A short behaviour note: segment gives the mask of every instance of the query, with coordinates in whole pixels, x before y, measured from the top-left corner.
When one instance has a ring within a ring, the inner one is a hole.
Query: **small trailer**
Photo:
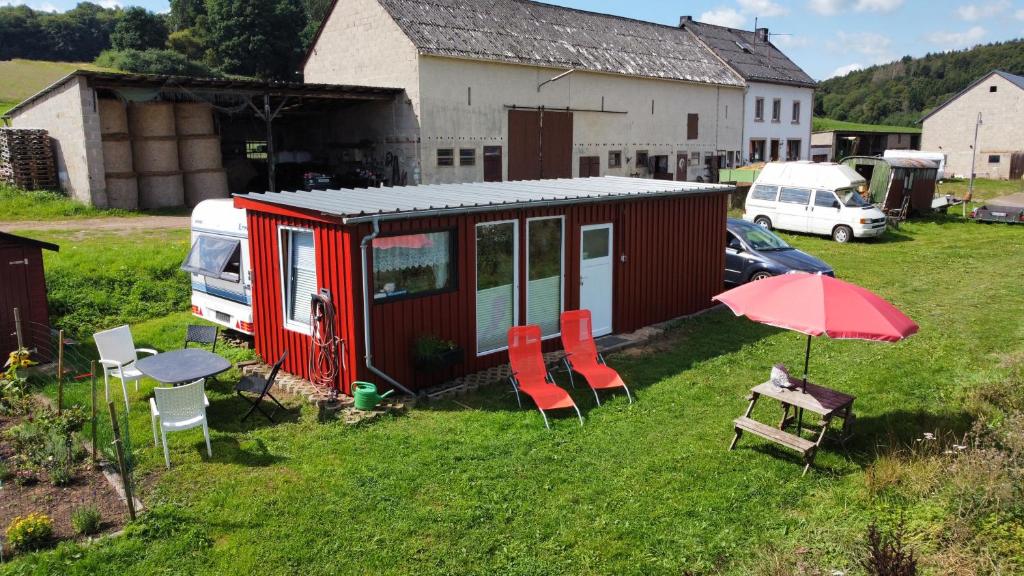
[[[252,316],[252,290],[246,210],[235,208],[232,199],[214,199],[201,202],[193,210],[191,221],[191,250],[180,268],[190,273],[192,290],[191,307],[193,314],[232,330],[251,336],[254,330]]]
[[[904,219],[911,213],[922,214],[932,210],[936,188],[938,164],[931,160],[911,158],[888,158],[857,156],[851,156],[844,159],[841,163],[852,168],[867,180],[870,202],[879,206],[886,215],[898,210],[899,219]]]

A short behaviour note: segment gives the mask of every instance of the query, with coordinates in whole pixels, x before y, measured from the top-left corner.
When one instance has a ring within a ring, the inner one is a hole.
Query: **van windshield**
[[[845,189],[843,190],[837,190],[836,193],[846,207],[867,207],[871,205],[854,189]]]

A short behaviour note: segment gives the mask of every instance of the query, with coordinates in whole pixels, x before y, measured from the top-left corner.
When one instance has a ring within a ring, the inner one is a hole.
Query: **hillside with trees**
[[[1016,74],[1024,74],[1024,39],[984,45],[967,50],[929,54],[920,58],[905,57],[899,61],[867,68],[821,82],[815,95],[815,116],[850,122],[904,126],[916,126],[924,114],[962,90],[983,75],[996,69]]]
[[[76,62],[94,62],[99,66],[135,72],[212,76],[229,75],[281,80],[298,80],[301,59],[331,4],[328,0],[171,0],[169,14],[157,14],[140,7],[108,8],[89,2],[82,2],[67,12],[44,12],[25,6],[0,6],[0,61],[15,59]]]

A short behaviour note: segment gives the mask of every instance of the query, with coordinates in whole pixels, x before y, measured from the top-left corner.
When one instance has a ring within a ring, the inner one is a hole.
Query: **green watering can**
[[[378,390],[375,384],[367,382],[355,381],[352,385],[354,392],[354,405],[356,409],[365,411],[372,410],[385,398],[393,393],[395,390],[389,390],[382,395],[378,393]]]

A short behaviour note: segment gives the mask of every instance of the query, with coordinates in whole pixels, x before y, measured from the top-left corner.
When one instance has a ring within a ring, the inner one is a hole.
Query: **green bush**
[[[71,520],[74,530],[81,535],[91,535],[99,532],[101,526],[102,518],[98,509],[94,506],[85,506],[74,510],[71,516]]]
[[[46,515],[39,513],[31,513],[26,517],[17,517],[11,522],[6,531],[6,537],[9,544],[15,549],[20,551],[37,550],[49,544],[53,536],[53,520]]]
[[[130,72],[202,77],[219,77],[220,73],[198,62],[188,60],[184,55],[173,50],[163,49],[151,49],[143,50],[128,49],[124,50],[104,50],[95,61],[96,66],[119,69]]]
[[[10,464],[4,461],[0,461],[0,483],[8,481],[14,476],[14,471]]]
[[[25,460],[31,467],[46,470],[52,482],[56,485],[64,485],[70,482],[74,463],[79,455],[73,440],[74,434],[83,428],[85,420],[84,412],[78,407],[71,407],[60,414],[46,409],[41,415],[27,420],[9,430],[6,434],[13,442],[19,456]]]

